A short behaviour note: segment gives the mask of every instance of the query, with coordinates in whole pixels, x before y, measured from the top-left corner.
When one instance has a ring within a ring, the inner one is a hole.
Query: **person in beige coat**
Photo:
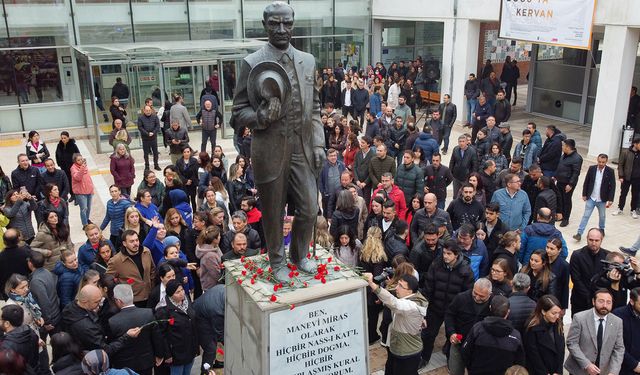
[[[61,221],[56,212],[51,211],[46,214],[45,220],[40,225],[37,233],[31,244],[31,249],[42,253],[45,258],[45,263],[44,268],[52,272],[56,264],[60,259],[61,253],[65,250],[74,251],[74,245],[71,240],[69,227]]]

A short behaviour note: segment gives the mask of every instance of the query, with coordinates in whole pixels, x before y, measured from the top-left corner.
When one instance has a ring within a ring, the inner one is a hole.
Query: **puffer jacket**
[[[409,296],[399,299],[395,297],[388,291],[384,288],[378,287],[375,291],[375,293],[382,303],[391,310],[393,317],[387,337],[387,342],[390,352],[397,356],[409,356],[421,352],[422,346],[421,333],[422,329],[421,325],[427,310],[427,301],[421,293],[417,292]]]
[[[108,200],[106,204],[105,216],[100,226],[100,230],[104,230],[109,223],[111,223],[110,229],[111,235],[117,235],[120,228],[124,226],[125,220],[125,215],[126,211],[131,205],[131,201],[123,197],[121,197],[118,201],[114,202],[113,199]]]
[[[22,236],[25,240],[33,238],[35,234],[31,218],[32,214],[32,211],[35,211],[37,207],[35,199],[33,199],[26,201],[19,199],[13,205],[2,209],[5,216],[10,219],[9,225],[6,228],[14,228],[20,230]]]
[[[514,328],[510,321],[504,318],[489,316],[482,321],[474,325],[464,343],[462,347],[462,353],[469,375],[483,375],[502,374],[510,367],[515,364],[524,365],[525,361],[525,356],[523,344],[520,333]]]
[[[558,167],[559,162],[562,155],[562,142],[565,138],[563,134],[558,131],[558,132],[551,137],[546,139],[539,154],[539,164],[542,170],[546,170],[555,171]]]
[[[147,182],[143,179],[138,186],[137,190],[145,189],[149,191],[152,197],[152,203],[158,207],[162,207],[163,199],[165,195],[165,185],[161,181],[157,180],[157,182],[151,187],[148,186]]]
[[[62,251],[69,250],[74,251],[74,245],[70,235],[65,242],[61,242],[56,239],[50,229],[44,221],[38,228],[38,232],[30,245],[32,249],[41,253],[45,256],[45,262],[44,267],[50,271],[52,271],[60,259]],[[47,256],[49,251],[51,251],[51,255]]]
[[[417,193],[423,193],[424,187],[424,174],[421,168],[413,163],[407,165],[402,164],[397,167],[396,176],[394,180],[395,184],[401,189],[404,194],[405,199],[405,203],[410,204],[412,197]]]
[[[197,245],[195,249],[195,254],[198,259],[200,259],[200,267],[198,271],[203,291],[205,291],[217,285],[219,281],[221,274],[220,266],[221,262],[222,253],[219,247],[215,247],[209,244],[203,244],[201,245]]]
[[[60,261],[58,261],[55,266],[53,271],[58,277],[57,290],[60,301],[60,307],[63,308],[72,302],[73,302],[78,291],[79,284],[84,273],[83,269],[79,267],[73,270],[68,268]]]
[[[525,228],[521,235],[521,247],[518,256],[519,263],[523,265],[528,264],[530,256],[536,249],[545,249],[547,241],[552,238],[559,238],[562,242],[562,247],[560,255],[561,259],[566,259],[568,255],[568,250],[567,245],[560,231],[553,225],[548,223],[537,222],[525,227]]]
[[[451,266],[447,265],[441,256],[436,258],[427,272],[426,277],[424,294],[429,301],[429,310],[443,316],[449,304],[457,294],[464,291],[472,288],[474,283],[474,274],[470,267],[467,259],[460,255],[456,262]]]
[[[115,153],[110,156],[110,171],[114,179],[115,185],[121,188],[130,188],[133,184],[135,177],[135,173],[134,160],[131,156],[127,157],[118,157]]]
[[[420,132],[414,144],[413,149],[414,151],[418,148],[422,149],[423,160],[430,162],[434,153],[438,152],[439,148],[438,144],[436,140],[432,134],[423,132]]]
[[[26,170],[19,167],[12,171],[11,176],[11,183],[14,189],[20,189],[21,186],[24,186],[29,193],[39,199],[40,195],[42,192],[42,181],[38,167],[28,166]]]
[[[583,161],[583,158],[575,151],[568,155],[564,153],[561,158],[557,167],[555,176],[556,180],[560,183],[565,183],[569,184],[574,188],[577,184]]]
[[[38,351],[39,347],[38,344],[39,340],[37,334],[27,325],[23,325],[16,328],[10,332],[5,334],[2,341],[0,343],[0,349],[4,350],[9,349],[13,350],[21,355],[32,369],[36,369],[38,366]],[[30,372],[25,372],[26,374]]]

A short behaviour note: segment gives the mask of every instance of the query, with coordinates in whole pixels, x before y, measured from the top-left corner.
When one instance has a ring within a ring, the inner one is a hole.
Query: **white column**
[[[372,23],[371,54],[372,60],[371,58],[371,63],[374,64],[379,61],[381,61],[382,37],[382,20],[374,19]]]
[[[475,73],[477,69],[478,49],[480,33],[480,22],[466,19],[458,19],[456,25],[456,38],[454,48],[454,58],[455,62],[453,65],[453,84],[450,93],[452,98],[452,102],[456,105],[458,110],[457,119],[463,123],[466,115],[466,100],[464,96],[464,87],[465,83],[468,78],[469,73]]]
[[[604,48],[602,54],[594,112],[593,123],[590,137],[588,154],[595,157],[600,153],[607,153],[611,159],[617,159],[619,153],[622,128],[626,121],[629,100],[632,83],[640,33],[640,29],[634,29],[624,26],[606,25],[603,44]]]
[[[442,67],[441,68],[441,99],[443,94],[451,94],[451,80],[453,73],[453,68],[455,61],[459,61],[457,56],[454,56],[454,19],[443,19],[444,26],[443,35],[444,33],[443,42]]]

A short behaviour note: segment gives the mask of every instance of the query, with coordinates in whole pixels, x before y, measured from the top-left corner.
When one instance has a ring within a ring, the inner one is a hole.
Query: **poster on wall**
[[[595,4],[595,0],[501,0],[500,23],[500,38],[512,39],[544,44],[548,44],[581,49],[589,49],[590,45]]]

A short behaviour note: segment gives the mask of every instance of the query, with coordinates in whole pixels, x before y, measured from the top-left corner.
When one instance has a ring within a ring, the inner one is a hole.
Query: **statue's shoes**
[[[317,273],[317,263],[314,261],[310,259],[305,257],[297,263],[297,269],[306,273],[313,274]]]
[[[289,276],[290,270],[285,266],[283,265],[273,269],[273,275],[276,280],[280,282],[287,283],[291,280]]]

